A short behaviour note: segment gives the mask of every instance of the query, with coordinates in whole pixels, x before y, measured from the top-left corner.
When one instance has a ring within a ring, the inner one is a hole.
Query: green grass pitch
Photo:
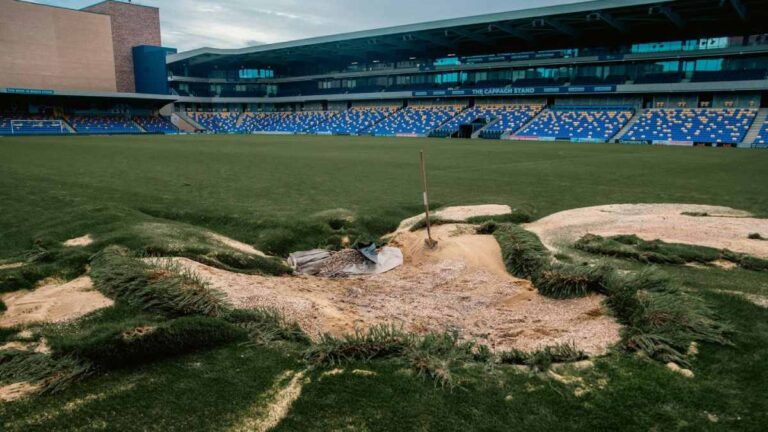
[[[749,150],[502,141],[286,136],[129,136],[121,137],[70,137],[0,138],[0,260],[12,258],[42,242],[58,242],[87,233],[104,238],[127,236],[134,225],[162,219],[199,226],[276,253],[317,243],[310,218],[326,210],[347,209],[361,218],[360,232],[376,237],[420,210],[419,150],[426,150],[431,197],[435,205],[498,203],[529,209],[538,217],[573,208],[616,203],[692,203],[730,206],[768,218],[768,151]],[[490,371],[469,367],[461,373],[461,386],[448,391],[387,361],[349,366],[375,371],[375,376],[352,375],[322,376],[322,371],[312,371],[299,399],[275,430],[447,431],[486,430],[761,430],[768,422],[768,311],[722,290],[768,295],[768,275],[750,271],[661,266],[688,289],[697,293],[737,330],[731,347],[703,344],[693,379],[686,379],[653,362],[621,354],[610,354],[582,377],[593,390],[579,398],[566,386],[502,367]],[[60,394],[0,405],[0,430],[226,430],[254,412],[283,371],[304,369],[300,349],[288,345],[263,347],[238,344],[122,370],[89,379]],[[624,263],[628,269],[640,264]]]

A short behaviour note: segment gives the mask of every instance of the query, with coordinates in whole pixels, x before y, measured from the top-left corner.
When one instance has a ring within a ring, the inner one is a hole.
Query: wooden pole
[[[425,210],[426,224],[427,231],[428,237],[425,241],[426,245],[430,248],[434,248],[437,246],[437,242],[431,236],[431,225],[429,209],[429,203],[428,188],[426,170],[425,157],[423,149],[420,153],[420,164],[422,184],[423,194],[423,201]]]

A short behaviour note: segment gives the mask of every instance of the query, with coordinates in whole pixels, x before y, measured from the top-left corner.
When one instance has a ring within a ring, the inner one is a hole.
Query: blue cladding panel
[[[133,48],[134,69],[136,89],[136,93],[153,94],[169,94],[168,80],[166,58],[167,54],[175,54],[177,49],[143,45],[139,46]]]

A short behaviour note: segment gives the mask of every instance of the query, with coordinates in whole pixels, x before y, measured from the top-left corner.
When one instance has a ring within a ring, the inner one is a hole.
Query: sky
[[[584,0],[134,0],[134,3],[160,8],[163,45],[185,51],[202,47],[235,48],[362,30],[442,19],[571,3]],[[28,0],[33,2],[77,9],[98,2],[98,0]]]

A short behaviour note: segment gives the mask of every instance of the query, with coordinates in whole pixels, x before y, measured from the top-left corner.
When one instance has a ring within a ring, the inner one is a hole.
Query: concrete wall
[[[113,1],[105,1],[83,9],[83,10],[111,16],[115,71],[117,82],[117,91],[122,92],[135,92],[134,69],[132,49],[137,46],[144,45],[161,46],[161,39],[159,15],[159,9],[150,7]]]
[[[111,24],[108,16],[9,0],[0,0],[0,87],[64,90],[104,91],[113,92],[117,90]]]

